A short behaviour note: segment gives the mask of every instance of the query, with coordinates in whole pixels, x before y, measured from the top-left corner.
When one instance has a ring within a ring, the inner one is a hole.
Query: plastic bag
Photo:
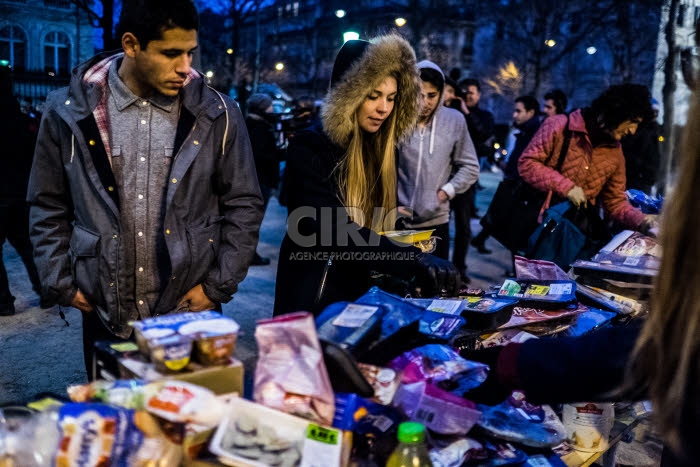
[[[444,390],[452,392],[460,396],[465,392],[478,386],[485,381],[488,369],[487,365],[466,360],[448,346],[434,344],[430,344],[409,351],[391,361],[388,367],[402,372],[402,384],[426,381],[435,385]]]
[[[402,410],[409,419],[418,421],[434,432],[446,435],[465,435],[477,423],[481,414],[474,403],[462,397],[443,390],[436,386],[423,381],[401,385],[394,398],[393,405]]]
[[[558,266],[554,263],[550,261],[531,259],[516,255],[514,257],[515,271],[517,279],[532,280],[568,280],[569,276]]]
[[[255,372],[253,397],[255,401],[269,407],[319,422],[329,426],[332,422],[335,410],[334,395],[324,361],[313,318],[310,313],[300,312],[281,316],[271,319],[258,321],[255,336],[259,351],[259,357]]]
[[[633,189],[628,189],[626,193],[629,201],[633,206],[637,207],[645,214],[660,214],[663,204],[663,198],[660,196],[651,196],[639,190]]]
[[[60,439],[55,458],[55,466],[66,467],[75,465],[120,467],[163,466],[179,465],[182,455],[182,449],[165,438],[156,420],[144,411],[137,411],[96,403],[67,403],[59,409],[58,427]]]

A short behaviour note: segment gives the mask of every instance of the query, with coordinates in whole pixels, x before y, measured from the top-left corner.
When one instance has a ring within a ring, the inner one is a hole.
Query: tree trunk
[[[239,104],[244,106],[246,104],[240,100],[244,94],[241,88],[241,80],[239,80],[236,73],[237,71],[237,58],[240,53],[240,36],[241,16],[234,6],[236,6],[234,1],[230,11],[230,15],[232,20],[231,37],[231,47],[234,53],[231,55],[230,74],[238,92]]]
[[[676,42],[675,38],[676,30],[675,26],[680,0],[670,0],[668,17],[664,32],[668,51],[664,66],[664,84],[662,91],[664,110],[662,129],[666,142],[663,146],[663,152],[662,156],[665,161],[665,184],[668,189],[672,183],[671,177],[674,163],[673,157],[675,146],[674,113],[675,115],[674,95],[676,88],[676,58],[678,54]]]
[[[102,0],[103,12],[101,23],[103,30],[103,42],[104,50],[113,50],[119,48],[121,44],[121,38],[115,38],[113,33],[114,15],[114,0]]]
[[[678,52],[675,37],[676,33],[675,22],[679,7],[680,0],[670,0],[669,5],[669,12],[667,22],[664,31],[665,40],[667,45],[668,53],[664,65],[664,85],[662,90],[664,107],[663,130],[663,135],[670,136],[674,122],[674,94],[676,90],[676,78],[677,58]]]

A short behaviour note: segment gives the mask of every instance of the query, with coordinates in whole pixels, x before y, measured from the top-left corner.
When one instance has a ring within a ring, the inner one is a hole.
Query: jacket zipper
[[[332,264],[332,258],[329,258],[324,268],[323,274],[321,280],[314,302],[315,306],[316,305],[320,304],[327,282],[327,278],[329,271],[329,269]]]
[[[116,296],[117,313],[118,313],[120,323],[122,322],[120,301],[119,282],[119,270],[120,272],[119,252],[121,240],[121,231],[119,235],[118,233],[117,241],[118,239],[116,252],[117,258],[117,268],[115,280]]]

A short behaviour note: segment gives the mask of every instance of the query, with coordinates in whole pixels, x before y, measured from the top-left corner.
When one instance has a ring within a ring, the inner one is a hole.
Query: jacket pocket
[[[221,224],[224,218],[223,216],[211,216],[206,219],[204,223],[194,226],[189,226],[186,231],[191,255],[191,265],[188,277],[188,286],[192,287],[202,282],[205,278],[212,265],[217,264],[221,232]]]
[[[102,305],[101,300],[102,294],[100,288],[99,247],[100,235],[76,225],[73,230],[70,242],[71,261],[73,281],[76,286],[81,290],[91,304],[96,305]]]

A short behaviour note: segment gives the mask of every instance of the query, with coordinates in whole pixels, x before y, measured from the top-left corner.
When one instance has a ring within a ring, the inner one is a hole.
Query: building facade
[[[12,67],[15,94],[22,100],[34,106],[39,106],[49,92],[67,84],[71,69],[94,54],[93,27],[84,11],[80,9],[69,0],[0,0],[0,9],[3,13],[0,17],[0,65]]]
[[[214,84],[225,88],[224,82],[233,83],[274,82],[296,95],[306,94],[321,98],[327,89],[334,59],[344,40],[344,33],[353,32],[363,39],[394,31],[406,37],[415,48],[419,59],[431,59],[447,71],[451,68],[469,69],[472,63],[473,41],[475,27],[473,2],[469,0],[400,0],[396,1],[358,0],[352,2],[332,0],[283,0],[268,3],[257,12],[243,18],[238,28],[238,46],[229,61],[236,60],[235,76],[225,76],[224,64],[206,50],[202,49],[202,64],[204,68],[219,68]],[[232,46],[230,39],[228,44],[221,42],[216,48],[222,51]],[[449,14],[436,15],[436,11],[449,11]]]

